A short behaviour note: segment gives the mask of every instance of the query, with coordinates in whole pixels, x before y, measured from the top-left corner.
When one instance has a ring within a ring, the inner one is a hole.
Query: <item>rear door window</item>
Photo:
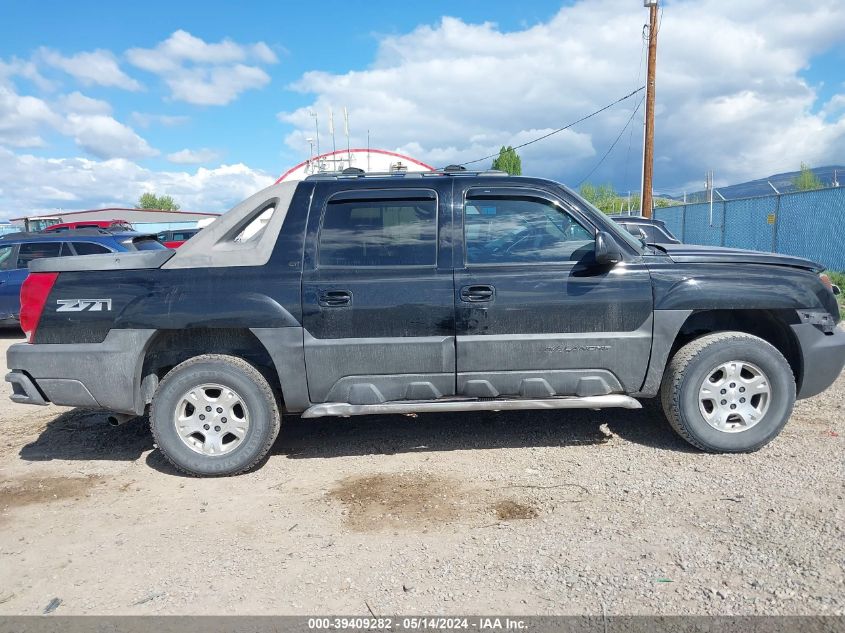
[[[35,259],[58,257],[60,254],[62,242],[35,242],[33,243],[24,243],[20,245],[17,264],[17,268],[27,268],[30,262]]]
[[[389,192],[368,192],[362,195],[373,196],[350,199],[341,195],[329,201],[326,207],[318,243],[319,249],[318,261],[320,266],[347,267],[435,266],[437,257],[437,200],[434,192],[421,191],[416,195],[397,196],[397,191]]]

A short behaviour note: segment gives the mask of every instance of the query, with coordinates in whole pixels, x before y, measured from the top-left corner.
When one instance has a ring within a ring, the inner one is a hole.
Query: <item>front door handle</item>
[[[351,291],[343,290],[328,290],[326,291],[322,291],[319,296],[319,304],[324,307],[336,307],[349,305],[352,300],[352,295]]]
[[[461,300],[467,302],[485,302],[492,301],[495,296],[495,291],[494,286],[486,285],[463,286],[460,291]]]

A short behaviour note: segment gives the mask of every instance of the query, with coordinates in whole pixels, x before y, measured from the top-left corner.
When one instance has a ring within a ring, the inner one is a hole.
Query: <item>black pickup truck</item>
[[[193,475],[233,475],[258,465],[279,433],[281,412],[312,417],[483,410],[641,407],[640,399],[659,397],[668,421],[687,441],[706,451],[753,452],[774,438],[788,421],[795,399],[819,394],[837,378],[845,362],[845,337],[833,291],[815,262],[781,255],[686,245],[645,246],[569,189],[551,181],[486,172],[441,172],[420,174],[332,174],[276,184],[248,198],[177,250],[35,260],[22,292],[21,323],[29,339],[8,349],[13,401],[109,409],[114,423],[148,412],[158,449],[178,468]]]

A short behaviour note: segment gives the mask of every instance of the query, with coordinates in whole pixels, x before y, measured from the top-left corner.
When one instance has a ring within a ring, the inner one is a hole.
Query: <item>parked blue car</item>
[[[44,233],[13,233],[0,236],[0,326],[13,326],[19,323],[20,302],[19,298],[21,286],[28,274],[28,263],[34,259],[67,256],[102,254],[143,250],[166,249],[154,236],[135,232],[112,232],[96,229],[85,229],[54,234]]]

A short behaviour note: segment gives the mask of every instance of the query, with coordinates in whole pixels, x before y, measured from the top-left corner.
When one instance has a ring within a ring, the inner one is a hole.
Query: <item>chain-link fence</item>
[[[823,264],[833,270],[845,270],[845,188],[830,188],[820,190],[742,199],[721,202],[691,204],[654,209],[654,217],[664,221],[669,229],[684,243],[723,246],[781,253],[803,257]]]

